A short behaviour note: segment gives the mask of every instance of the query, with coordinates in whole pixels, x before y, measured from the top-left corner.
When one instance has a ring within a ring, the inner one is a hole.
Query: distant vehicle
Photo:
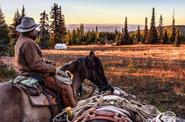
[[[58,43],[57,43],[54,48],[59,50],[63,50],[67,49],[67,45],[66,44]]]

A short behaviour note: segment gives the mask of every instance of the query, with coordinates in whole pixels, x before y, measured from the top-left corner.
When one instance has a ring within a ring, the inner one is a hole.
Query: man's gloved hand
[[[57,69],[56,72],[56,74],[64,77],[69,77],[67,73],[59,69]]]
[[[52,61],[46,60],[45,62],[48,64],[55,66],[56,66],[56,63]]]

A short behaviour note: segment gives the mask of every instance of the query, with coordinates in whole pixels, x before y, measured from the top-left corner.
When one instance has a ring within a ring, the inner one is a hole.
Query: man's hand
[[[56,66],[56,63],[52,61],[46,60],[45,62],[48,64],[55,66]]]
[[[69,77],[67,73],[59,69],[57,69],[56,71],[56,75],[57,74],[64,77]]]

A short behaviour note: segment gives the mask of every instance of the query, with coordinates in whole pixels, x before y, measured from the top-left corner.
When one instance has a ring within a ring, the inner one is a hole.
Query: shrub
[[[7,77],[12,77],[16,76],[16,72],[14,68],[13,67],[9,67],[5,65],[0,65],[0,76]]]
[[[133,61],[129,61],[128,64],[129,73],[136,73],[138,69],[138,67]]]

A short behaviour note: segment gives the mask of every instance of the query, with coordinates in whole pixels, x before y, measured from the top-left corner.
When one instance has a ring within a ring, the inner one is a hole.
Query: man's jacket
[[[21,35],[17,41],[15,47],[15,59],[17,66],[18,70],[19,70],[21,75],[26,75],[30,73],[39,73],[43,74],[53,72],[55,72],[55,67],[53,65],[47,64],[44,60],[43,55],[39,47],[36,43],[35,41],[28,37],[23,36]]]

